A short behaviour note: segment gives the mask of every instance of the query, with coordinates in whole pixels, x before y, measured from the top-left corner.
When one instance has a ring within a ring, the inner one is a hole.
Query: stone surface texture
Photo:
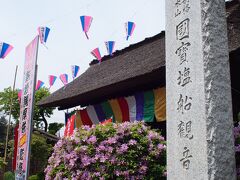
[[[235,164],[235,154],[233,137],[232,110],[230,74],[228,52],[226,23],[225,4],[225,0],[216,0],[210,1],[202,0],[201,7],[202,5],[202,18],[203,50],[204,72],[205,97],[207,130],[207,143],[208,165],[208,178],[219,180],[236,179]]]
[[[167,107],[167,179],[172,180],[204,180],[208,179],[215,180],[232,180],[236,179],[234,143],[233,134],[231,91],[228,51],[227,30],[225,11],[225,0],[194,0],[184,1],[172,0],[166,2],[166,83]],[[183,43],[189,43],[186,52],[186,61],[182,62],[176,51]],[[176,2],[189,2],[189,6],[185,7],[185,12],[176,16]],[[180,76],[184,69],[188,69],[188,78],[190,78],[190,82],[184,85],[179,84],[179,79],[186,76]],[[189,23],[189,29],[182,29],[181,33],[189,34],[182,39],[176,30],[184,20],[185,24]],[[189,125],[189,121],[191,126],[184,127],[181,132],[186,134],[181,135],[180,131],[181,124]],[[183,110],[179,111],[180,107]]]

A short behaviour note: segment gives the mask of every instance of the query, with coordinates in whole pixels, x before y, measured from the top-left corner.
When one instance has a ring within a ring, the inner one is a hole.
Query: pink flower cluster
[[[90,128],[88,127],[83,127],[75,132],[74,136],[70,138],[63,138],[55,145],[53,154],[49,159],[47,168],[45,170],[47,180],[58,179],[86,180],[97,179],[146,179],[163,179],[166,174],[166,143],[163,137],[157,132],[147,127],[144,123],[135,121],[131,123],[127,122],[120,124],[97,125]]]

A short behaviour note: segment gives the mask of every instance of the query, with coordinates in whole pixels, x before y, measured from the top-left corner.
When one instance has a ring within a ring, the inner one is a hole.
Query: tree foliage
[[[56,135],[56,133],[65,125],[63,123],[59,123],[53,122],[55,123],[50,123],[48,127],[48,133],[55,135]]]
[[[4,116],[1,116],[0,119],[0,142],[5,142],[4,139],[5,141],[6,133],[7,125],[7,121]]]
[[[44,124],[44,130],[47,131],[47,128],[48,124],[45,118],[47,117],[49,118],[53,113],[54,108],[44,108],[37,106],[37,104],[41,99],[46,97],[50,95],[50,93],[48,89],[46,88],[42,88],[35,92],[34,114],[34,118],[33,116],[35,128],[36,127],[39,128],[42,121]],[[9,115],[10,113],[10,101],[13,91],[13,99],[12,114],[13,118],[17,121],[19,120],[20,112],[20,106],[18,98],[18,90],[12,91],[11,87],[7,87],[9,88],[5,88],[1,93],[0,91],[0,112],[2,112],[6,115]]]
[[[52,145],[48,144],[47,143],[45,138],[39,135],[35,134],[33,134],[31,144],[31,174],[35,174],[38,173],[43,172],[44,169],[47,163],[49,157],[52,150]]]
[[[11,87],[7,87],[9,88],[5,88],[1,93],[0,91],[0,111],[4,113],[5,115],[9,115],[10,113],[10,103],[12,102],[10,102],[12,94],[13,91],[12,91]],[[20,107],[18,99],[18,90],[15,90],[13,94],[13,102],[12,115],[15,120],[18,120],[19,118],[20,110],[19,112]]]

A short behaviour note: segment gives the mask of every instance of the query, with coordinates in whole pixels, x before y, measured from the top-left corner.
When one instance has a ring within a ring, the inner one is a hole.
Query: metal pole
[[[15,89],[16,80],[17,74],[18,66],[17,64],[15,71],[14,81],[13,86],[12,92],[10,100],[10,108],[9,117],[7,129],[6,140],[5,144],[4,159],[4,165],[5,163],[4,167],[6,164],[6,159],[7,155],[8,143],[9,133],[11,118],[12,111],[13,101],[13,97]]]

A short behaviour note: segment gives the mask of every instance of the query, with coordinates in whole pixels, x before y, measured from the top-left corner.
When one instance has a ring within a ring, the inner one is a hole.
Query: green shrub
[[[30,176],[28,179],[29,180],[44,180],[44,173],[42,172],[40,173],[39,173],[35,175]]]
[[[5,172],[4,175],[3,179],[6,180],[15,180],[15,174],[13,172],[9,171],[7,172]]]
[[[36,175],[31,175],[33,176],[29,176],[28,180],[39,180],[38,176]]]

